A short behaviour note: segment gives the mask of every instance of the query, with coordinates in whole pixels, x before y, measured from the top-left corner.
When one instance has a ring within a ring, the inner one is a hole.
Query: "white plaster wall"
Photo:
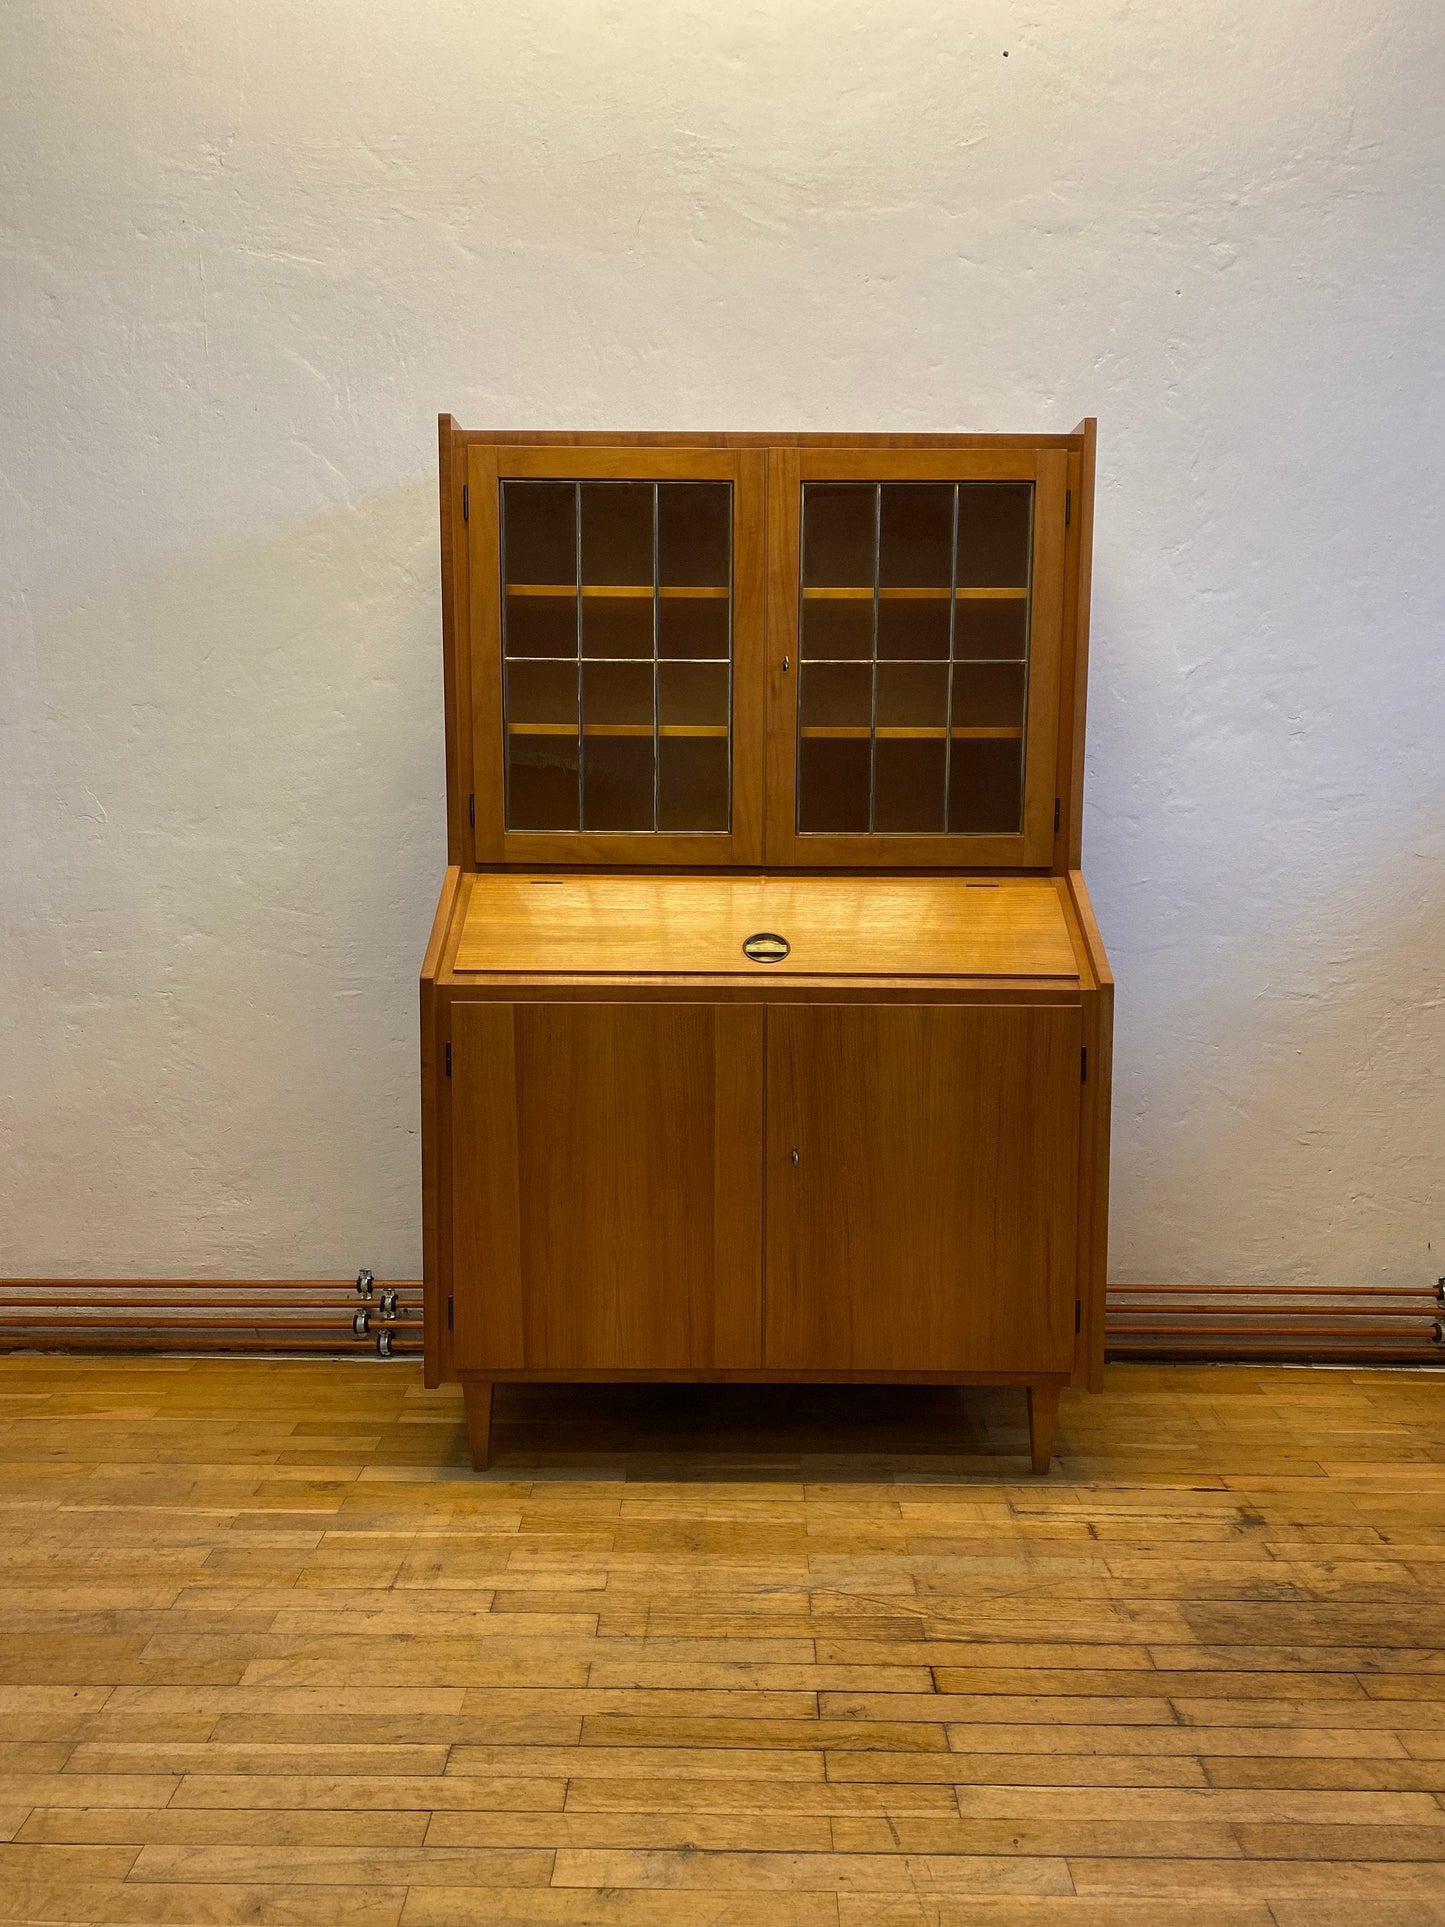
[[[482,0],[50,0],[6,10],[0,125],[4,228],[0,334],[0,826],[5,946],[0,981],[0,1273],[314,1275],[419,1269],[414,981],[443,861],[442,727],[434,521],[434,413],[445,406],[470,425],[1064,430],[1092,411],[1102,423],[1086,863],[1119,978],[1113,1270],[1116,1278],[1414,1280],[1445,1270],[1445,1048],[1440,1010],[1445,737],[1442,341],[1445,29],[1438,0],[973,0]]]

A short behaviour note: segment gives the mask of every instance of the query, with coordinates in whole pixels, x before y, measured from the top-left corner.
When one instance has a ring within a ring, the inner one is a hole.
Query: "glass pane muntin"
[[[798,722],[796,748],[796,830],[801,834],[1012,834],[1021,832],[1031,597],[1034,490],[1032,482],[804,482],[801,493]],[[847,725],[830,726],[835,704],[822,685],[841,674],[852,691]],[[861,724],[859,673],[870,682],[867,725]]]
[[[499,507],[506,825],[509,830],[727,834],[730,827],[732,671],[732,483],[725,481],[506,481],[501,484]],[[570,700],[545,720],[538,716],[536,669],[520,707],[511,692],[523,663],[570,675]],[[562,770],[569,773],[576,801],[565,813],[559,801]],[[559,529],[570,526],[571,563],[564,567]],[[525,526],[534,500],[541,506],[540,528]]]

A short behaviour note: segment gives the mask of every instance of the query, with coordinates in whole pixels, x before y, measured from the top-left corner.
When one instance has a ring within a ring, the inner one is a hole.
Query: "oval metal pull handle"
[[[800,1160],[800,1155],[797,1149],[791,1150],[791,1161],[794,1166],[798,1165]]]
[[[781,668],[785,674],[790,668],[790,657],[786,654],[782,659]]]

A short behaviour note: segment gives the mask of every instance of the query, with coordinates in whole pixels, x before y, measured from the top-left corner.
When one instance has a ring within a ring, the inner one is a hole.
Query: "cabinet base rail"
[[[527,1383],[688,1382],[705,1383],[916,1384],[968,1386],[1023,1386],[1026,1390],[1032,1472],[1045,1476],[1051,1467],[1060,1397],[1070,1376],[1023,1373],[868,1373],[819,1370],[761,1372],[755,1369],[726,1371],[577,1369],[564,1371],[530,1370],[498,1371],[488,1377],[461,1374],[467,1441],[474,1470],[485,1471],[490,1463],[494,1390],[497,1383]]]

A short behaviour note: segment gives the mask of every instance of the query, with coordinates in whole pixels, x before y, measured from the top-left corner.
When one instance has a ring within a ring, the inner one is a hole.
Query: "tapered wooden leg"
[[[475,1470],[485,1470],[489,1464],[491,1424],[494,1388],[492,1382],[467,1379],[463,1383],[463,1394],[466,1428],[472,1465]]]
[[[1034,1474],[1046,1474],[1049,1470],[1053,1454],[1053,1446],[1061,1389],[1058,1383],[1029,1384],[1027,1390],[1032,1466]]]

